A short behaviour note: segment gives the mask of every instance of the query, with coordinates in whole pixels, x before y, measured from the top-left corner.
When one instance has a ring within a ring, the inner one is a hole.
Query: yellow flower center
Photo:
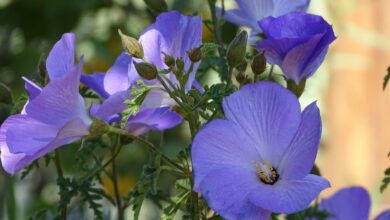
[[[279,176],[279,175],[274,167],[267,162],[263,163],[260,163],[256,162],[257,175],[262,182],[266,184],[272,185],[278,180]]]

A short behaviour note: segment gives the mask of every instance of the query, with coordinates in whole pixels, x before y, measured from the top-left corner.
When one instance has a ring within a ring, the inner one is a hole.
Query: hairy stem
[[[58,149],[55,149],[54,153],[55,155],[55,166],[57,171],[58,177],[59,178],[63,178],[63,171],[60,159],[60,157]],[[66,204],[61,212],[61,219],[66,220],[67,218],[67,206]]]

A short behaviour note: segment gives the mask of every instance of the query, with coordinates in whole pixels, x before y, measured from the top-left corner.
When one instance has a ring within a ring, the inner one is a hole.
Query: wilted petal
[[[272,165],[277,165],[285,152],[298,129],[301,119],[300,105],[295,95],[283,87],[275,83],[265,82],[259,82],[261,83],[249,84],[243,87],[238,91],[223,100],[223,106],[226,118],[237,124],[255,144],[255,147],[262,157],[263,163],[265,159]]]
[[[302,114],[301,122],[297,132],[290,145],[286,151],[283,158],[278,166],[280,171],[279,171],[281,176],[286,179],[300,179],[305,177],[309,173],[313,166],[316,157],[321,136],[321,131],[322,127],[320,113],[316,103],[312,103],[312,104],[305,108]]]
[[[105,91],[104,86],[104,81],[105,73],[98,72],[100,73],[96,73],[88,75],[82,74],[80,80],[81,82],[89,88],[93,90],[99,95],[103,98],[106,98],[110,95]]]
[[[255,169],[256,167],[255,162],[259,160],[259,154],[256,149],[254,142],[245,134],[242,128],[230,121],[224,120],[214,120],[203,127],[197,134],[192,144],[191,153],[195,183],[194,184],[194,189],[199,191],[199,186],[205,177],[214,170],[220,169],[226,167],[239,167],[250,172],[256,173]]]
[[[322,200],[319,206],[321,210],[328,212],[331,216],[326,219],[335,220],[341,219],[346,220],[366,220],[369,218],[370,206],[370,198],[368,192],[364,188],[360,187],[349,187],[340,190],[334,194],[334,195],[327,199]]]
[[[183,121],[180,115],[173,111],[171,111],[169,106],[165,107],[149,109],[144,109],[139,112],[134,116],[131,116],[126,124],[126,130],[130,133],[136,135],[140,135],[145,133],[151,130],[158,130],[160,131],[175,127]]]
[[[272,212],[289,214],[305,209],[319,194],[323,190],[329,187],[329,182],[325,179],[321,177],[314,175],[309,174],[304,178],[300,180],[285,180],[282,178],[273,185],[262,184],[250,193],[250,200],[256,205]]]
[[[111,95],[115,93],[123,91],[128,89],[130,85],[129,84],[129,75],[128,77],[129,66],[132,60],[132,57],[125,53],[122,53],[116,60],[114,64],[107,72],[104,78],[104,87],[105,91]]]
[[[67,33],[62,35],[62,38],[55,44],[50,52],[46,61],[46,68],[48,72],[50,79],[53,80],[61,77],[70,72],[75,62],[75,35],[72,33]]]

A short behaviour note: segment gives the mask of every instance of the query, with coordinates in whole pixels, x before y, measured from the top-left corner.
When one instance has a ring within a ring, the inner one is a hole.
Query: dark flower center
[[[256,163],[257,173],[258,176],[261,181],[266,184],[273,185],[273,184],[278,181],[279,175],[274,167],[273,167],[267,162],[263,163]]]

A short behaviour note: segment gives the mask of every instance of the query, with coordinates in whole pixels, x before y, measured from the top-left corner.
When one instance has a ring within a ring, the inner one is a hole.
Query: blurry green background
[[[320,151],[317,161],[323,174],[332,184],[332,188],[324,192],[322,196],[328,196],[340,188],[349,185],[363,185],[370,191],[373,203],[371,217],[390,206],[389,190],[380,195],[379,188],[384,169],[390,165],[390,161],[386,156],[390,149],[390,90],[382,91],[382,83],[387,67],[390,63],[390,0],[348,0],[330,1],[312,0],[309,11],[322,16],[333,25],[338,39],[331,46],[325,62],[314,76],[308,80],[306,92],[301,100],[303,106],[317,99],[321,109],[324,127]],[[24,76],[39,81],[38,70],[39,59],[46,56],[53,44],[66,32],[75,32],[77,40],[77,54],[85,56],[84,72],[106,71],[121,51],[120,39],[117,33],[118,28],[129,35],[137,38],[144,28],[153,22],[155,17],[146,7],[142,0],[0,0],[0,81],[9,86],[16,100],[23,92],[23,82],[19,77]],[[46,208],[55,210],[57,188],[55,184],[56,176],[52,165],[27,176],[22,182],[18,175],[12,178],[0,169],[0,220],[7,212],[17,219],[24,219],[32,215],[34,211]],[[125,195],[134,185],[144,164],[148,159],[148,151],[141,146],[129,145],[121,154],[119,161],[121,192]],[[163,151],[173,157],[184,146],[190,143],[186,124],[164,133]],[[209,13],[206,0],[167,0],[170,9],[177,9],[186,14],[202,15],[204,20],[209,17]],[[67,175],[78,175],[78,170],[74,158],[77,153],[77,145],[60,148]],[[158,210],[151,202],[146,202],[142,212],[142,219],[159,219]],[[237,28],[227,22],[224,26],[223,36],[226,43],[235,35]],[[169,193],[172,189],[172,176],[162,177],[162,184]],[[203,28],[203,41],[212,41],[213,37],[208,28]],[[152,133],[149,138],[155,143],[159,144],[161,133]],[[235,7],[233,0],[226,0],[227,9]],[[112,192],[112,187],[108,181],[104,184],[108,192]],[[7,113],[0,109],[0,124]],[[112,211],[107,204],[106,216],[112,215]],[[79,213],[72,208],[71,213]],[[13,207],[14,202],[17,208]]]

